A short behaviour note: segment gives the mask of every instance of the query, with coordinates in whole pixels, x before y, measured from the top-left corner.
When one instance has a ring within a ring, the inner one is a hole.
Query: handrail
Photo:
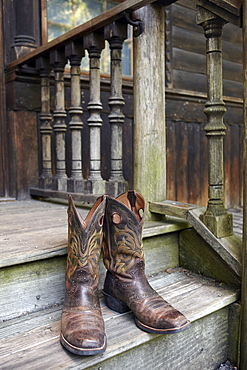
[[[41,46],[13,61],[9,63],[6,67],[6,71],[10,71],[15,68],[24,64],[55,49],[57,49],[63,46],[67,43],[74,40],[82,37],[97,30],[114,21],[118,19],[123,17],[123,12],[128,11],[128,10],[133,11],[138,9],[144,6],[152,3],[157,0],[126,0],[103,13],[71,30],[51,41]]]

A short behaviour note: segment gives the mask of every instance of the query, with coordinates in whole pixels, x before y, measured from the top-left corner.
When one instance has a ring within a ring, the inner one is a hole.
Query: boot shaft
[[[99,277],[98,266],[98,262],[102,246],[103,230],[103,224],[105,209],[105,197],[100,197],[96,202],[88,214],[85,220],[83,220],[76,208],[71,196],[69,199],[68,214],[68,250],[66,276],[66,284],[67,290],[71,293],[76,291],[79,286],[88,285],[92,288],[97,288]]]
[[[142,245],[143,216],[145,209],[145,203],[143,198],[140,194],[130,191],[116,198],[116,199],[107,196],[104,226],[103,259],[106,268],[113,274],[117,274],[119,277],[126,278],[131,278],[141,270],[144,271],[144,255]]]

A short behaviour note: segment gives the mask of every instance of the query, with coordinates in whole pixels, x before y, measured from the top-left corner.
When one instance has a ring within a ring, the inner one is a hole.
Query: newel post
[[[207,123],[204,129],[208,138],[208,147],[209,169],[208,167],[209,183],[208,194],[209,198],[206,212],[200,216],[202,221],[215,236],[219,238],[231,235],[233,234],[232,219],[232,215],[226,212],[224,204],[224,180],[223,157],[223,138],[225,134],[226,128],[223,121],[223,117],[226,110],[223,100],[222,91],[222,50],[221,41],[222,29],[225,22],[224,20],[207,10],[198,6],[197,9],[197,23],[203,27],[206,39],[207,67],[207,87],[208,101],[206,102],[204,112],[207,117]]]
[[[141,192],[147,201],[160,201],[166,199],[166,128],[165,105],[165,7],[159,4],[152,4],[140,9],[134,13],[133,20],[140,19],[144,25],[144,30],[141,35],[134,39],[134,54],[133,58],[134,76],[133,75],[134,83],[134,187],[137,191]],[[153,217],[148,211],[144,219],[149,219]]]

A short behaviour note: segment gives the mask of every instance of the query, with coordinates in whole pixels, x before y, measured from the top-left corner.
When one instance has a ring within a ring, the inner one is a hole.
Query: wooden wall
[[[206,79],[205,75],[206,69],[206,58],[205,53],[206,47],[206,43],[202,27],[196,24],[196,15],[195,2],[188,0],[181,0],[167,7],[167,22],[170,29],[167,41],[167,47],[171,49],[171,73],[169,87],[173,88],[198,92],[206,92]],[[242,80],[243,76],[242,61],[242,30],[230,24],[226,24],[223,29],[222,41],[223,57],[223,95],[241,99],[243,95],[243,87]]]
[[[207,202],[207,182],[208,178],[207,167],[207,141],[203,128],[206,123],[206,117],[203,112],[206,96],[206,40],[201,27],[196,24],[196,11],[194,2],[187,0],[181,0],[167,7],[166,14],[166,49],[167,57],[166,62],[167,88],[166,97],[167,133],[167,199],[171,199],[205,206]],[[222,42],[223,52],[223,91],[227,112],[224,117],[226,128],[226,135],[224,140],[225,178],[225,202],[227,207],[232,206],[238,207],[242,205],[242,156],[243,122],[242,100],[243,94],[242,71],[242,43],[241,30],[230,24],[226,24],[223,30]]]

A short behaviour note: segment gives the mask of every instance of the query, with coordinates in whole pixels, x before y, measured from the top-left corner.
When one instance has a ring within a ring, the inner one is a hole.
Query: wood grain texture
[[[26,201],[1,202],[0,207],[0,255],[1,253],[0,267],[3,267],[20,264],[27,262],[42,260],[56,256],[61,256],[66,254],[67,248],[67,205],[30,200]],[[160,222],[144,222],[143,236],[145,245],[149,248],[149,244],[153,245],[152,238],[175,232],[183,229],[189,227],[189,224],[183,220],[171,218]],[[75,202],[83,219],[85,218],[89,210],[80,207],[81,203]]]
[[[204,206],[207,204],[208,194],[207,180],[208,176],[208,144],[204,129],[206,118],[205,114],[203,113],[205,100],[201,97],[194,98],[191,96],[185,96],[185,90],[180,90],[180,94],[175,94],[167,93],[167,105],[166,109],[167,121],[167,156],[166,160],[167,166],[167,190],[166,199],[171,199],[186,203],[191,203]],[[241,168],[243,148],[243,111],[240,104],[226,101],[226,113],[224,119],[225,124],[227,128],[227,132],[224,138],[224,174],[226,183],[225,202],[227,208],[234,206],[238,207],[242,205],[242,173]],[[182,153],[188,156],[179,164]],[[184,189],[179,192],[178,198],[178,188]],[[187,128],[183,129],[186,121]],[[184,183],[184,178],[187,183]]]
[[[211,245],[211,246],[240,278],[241,274],[242,244],[240,237],[239,239],[236,235],[229,236],[222,238],[216,238],[208,229],[199,218],[199,217],[205,210],[198,208],[188,211],[187,215],[187,219],[192,225],[198,233],[202,236],[205,241]]]
[[[1,281],[0,294],[1,298],[0,305],[0,319],[4,320],[57,305],[61,305],[64,295],[64,280],[66,264],[67,244],[67,206],[53,203],[30,200],[26,201],[1,202],[0,209],[0,251],[1,255],[0,268],[0,277]],[[186,221],[175,218],[171,218],[158,222],[144,222],[143,245],[146,262],[146,272],[148,276],[153,275],[179,264],[178,253],[178,232],[190,226]],[[104,286],[105,268],[100,258],[100,289]],[[89,210],[78,208],[84,220]]]
[[[234,285],[240,285],[240,281],[239,277],[229,268],[224,260],[220,257],[218,253],[207,244],[199,235],[194,229],[189,230],[181,232],[179,237],[180,253],[180,263],[185,267],[197,273],[214,278],[227,284]]]
[[[6,90],[4,76],[4,66],[5,62],[4,57],[4,32],[2,26],[0,29],[0,123],[1,121],[0,130],[0,196],[7,196],[9,192],[8,160],[7,149],[7,131],[6,108]],[[3,13],[1,10],[0,19],[0,23],[3,25]],[[1,1],[0,5],[2,10],[3,6],[3,1]]]
[[[203,278],[187,271],[174,270],[169,274],[164,274],[151,279],[150,282],[157,291],[178,309],[182,311],[193,323],[189,330],[175,335],[167,336],[151,335],[140,330],[134,325],[132,313],[117,314],[110,310],[101,301],[103,317],[105,321],[108,344],[106,352],[102,355],[83,358],[70,354],[62,348],[59,342],[60,320],[61,311],[49,310],[24,317],[17,321],[3,323],[0,338],[1,369],[6,369],[18,367],[28,369],[39,369],[43,368],[52,369],[60,368],[83,369],[99,367],[101,363],[107,365],[107,369],[115,369],[117,360],[122,356],[123,363],[128,365],[128,369],[138,368],[148,347],[149,356],[145,360],[147,369],[153,369],[154,362],[162,364],[162,369],[175,369],[185,361],[190,364],[190,369],[195,369],[198,364],[198,356],[203,365],[206,357],[213,365],[217,361],[221,361],[226,356],[228,323],[228,308],[223,308],[236,300],[238,295],[234,289],[229,289],[224,286],[216,284],[213,280]],[[184,356],[176,356],[179,347],[179,354],[184,353]],[[205,355],[200,356],[202,347]],[[161,349],[166,348],[165,354]]]
[[[170,201],[157,202],[150,203],[150,210],[156,212],[163,214],[167,214],[172,215],[179,217],[185,218],[194,228],[198,233],[225,262],[239,279],[241,275],[241,262],[242,244],[241,240],[238,236],[234,234],[226,237],[218,238],[208,229],[200,219],[199,216],[205,212],[205,208],[189,204],[177,202]]]
[[[164,8],[156,4],[150,5],[135,12],[135,16],[143,20],[145,24],[145,30],[139,37],[134,40],[134,87],[135,85],[134,96],[134,182],[134,188],[141,193],[148,200],[157,200],[165,198],[166,190],[166,142],[165,119],[165,93],[164,89],[165,85],[165,17]],[[151,213],[147,212],[147,219],[150,219]]]
[[[8,148],[9,163],[11,164],[9,168],[10,174],[10,196],[16,197],[17,200],[26,199],[29,197],[28,192],[29,187],[36,185],[38,172],[38,152],[36,112],[24,111],[21,112],[9,111],[7,115],[9,135]]]
[[[67,207],[61,205],[57,205],[45,202],[31,201],[1,203],[0,212],[1,223],[0,224],[0,244],[1,258],[0,267],[52,257],[56,255],[62,255],[66,253],[67,241]],[[82,214],[87,214],[86,209]]]
[[[135,10],[145,6],[155,1],[153,0],[127,0],[123,2],[103,13],[89,21],[84,23],[80,26],[76,27],[55,39],[43,45],[31,52],[16,60],[10,63],[7,67],[8,71],[12,69],[19,65],[23,64],[29,60],[35,59],[38,55],[42,55],[47,54],[51,51],[60,47],[67,43],[83,36],[103,27],[108,24],[122,17],[121,13],[127,10]]]

